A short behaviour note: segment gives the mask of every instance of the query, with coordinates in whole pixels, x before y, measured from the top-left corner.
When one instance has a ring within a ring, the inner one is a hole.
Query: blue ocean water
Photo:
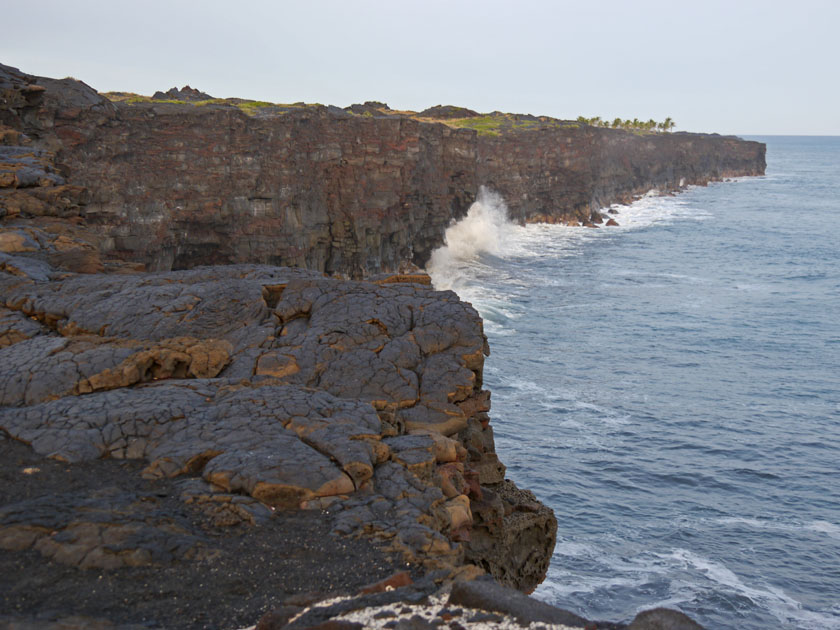
[[[436,285],[454,289],[482,313],[493,354],[486,362],[485,383],[491,389],[497,448],[511,478],[555,509],[559,523],[558,540],[548,577],[535,596],[590,618],[627,621],[641,610],[661,605],[679,608],[710,629],[840,629],[840,138],[767,137],[767,175],[692,188],[677,196],[648,196],[629,206],[615,207],[620,228],[591,229],[541,225],[513,226],[499,219],[502,200],[487,194],[431,268]]]

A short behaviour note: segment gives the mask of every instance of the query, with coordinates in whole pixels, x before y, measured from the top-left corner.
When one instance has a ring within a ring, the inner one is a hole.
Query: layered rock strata
[[[13,247],[20,247],[21,229],[41,228],[46,216],[53,219],[47,232],[62,233],[56,221],[84,220],[91,232],[81,239],[71,233],[58,245],[48,238],[46,244],[67,258],[87,256],[83,272],[114,262],[140,263],[150,270],[184,269],[198,265],[245,262],[294,266],[357,278],[383,271],[395,271],[403,260],[423,266],[452,220],[464,216],[482,184],[502,192],[515,219],[593,225],[603,221],[598,209],[656,188],[665,191],[727,177],[764,173],[764,144],[715,135],[650,133],[605,129],[542,117],[495,114],[484,118],[461,108],[436,107],[421,113],[395,112],[378,102],[346,108],[297,105],[283,106],[207,98],[194,90],[170,91],[165,99],[125,98],[114,103],[78,81],[39,78],[2,66],[0,70],[0,214],[5,228],[18,230]]]
[[[605,222],[601,211],[614,203],[627,203],[653,189],[662,193],[676,191],[688,185],[704,185],[711,181],[740,176],[763,175],[765,170],[765,149],[764,144],[713,134],[665,133],[647,133],[583,126],[550,127],[516,133],[478,136],[477,179],[503,196],[513,218],[528,222],[542,222],[592,226]]]

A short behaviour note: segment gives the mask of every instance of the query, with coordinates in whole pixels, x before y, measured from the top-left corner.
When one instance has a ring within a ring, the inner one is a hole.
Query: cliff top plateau
[[[437,105],[418,112],[410,110],[396,110],[379,101],[370,101],[341,108],[336,106],[299,102],[286,104],[237,98],[217,98],[188,86],[179,89],[175,86],[164,92],[158,91],[151,97],[129,92],[106,92],[101,94],[112,102],[127,105],[143,105],[164,103],[205,107],[236,107],[248,115],[269,117],[309,111],[314,113],[325,112],[338,117],[345,115],[375,118],[402,118],[431,123],[441,123],[456,129],[473,129],[480,135],[502,135],[525,131],[536,131],[560,128],[603,127],[628,131],[640,135],[659,133],[667,130],[663,124],[651,125],[649,121],[620,121],[600,124],[600,118],[567,120],[542,115],[518,114],[501,112],[481,113],[462,107],[450,105]],[[720,134],[692,134],[715,136]]]

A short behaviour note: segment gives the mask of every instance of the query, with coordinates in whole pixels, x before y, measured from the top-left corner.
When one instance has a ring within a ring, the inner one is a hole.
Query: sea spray
[[[465,279],[464,264],[475,260],[482,254],[502,255],[507,237],[516,226],[509,219],[507,207],[501,195],[482,186],[476,199],[463,219],[447,228],[444,238],[444,245],[433,252],[427,267],[436,288],[457,290],[463,287]]]

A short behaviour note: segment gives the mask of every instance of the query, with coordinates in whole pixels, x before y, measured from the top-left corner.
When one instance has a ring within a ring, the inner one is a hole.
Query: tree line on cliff
[[[645,121],[641,121],[637,118],[632,119],[627,119],[615,118],[612,122],[603,119],[599,116],[589,118],[582,116],[578,116],[577,122],[593,126],[620,129],[647,131],[656,131],[667,132],[677,126],[671,117],[667,117],[664,121],[658,122],[652,119]]]

